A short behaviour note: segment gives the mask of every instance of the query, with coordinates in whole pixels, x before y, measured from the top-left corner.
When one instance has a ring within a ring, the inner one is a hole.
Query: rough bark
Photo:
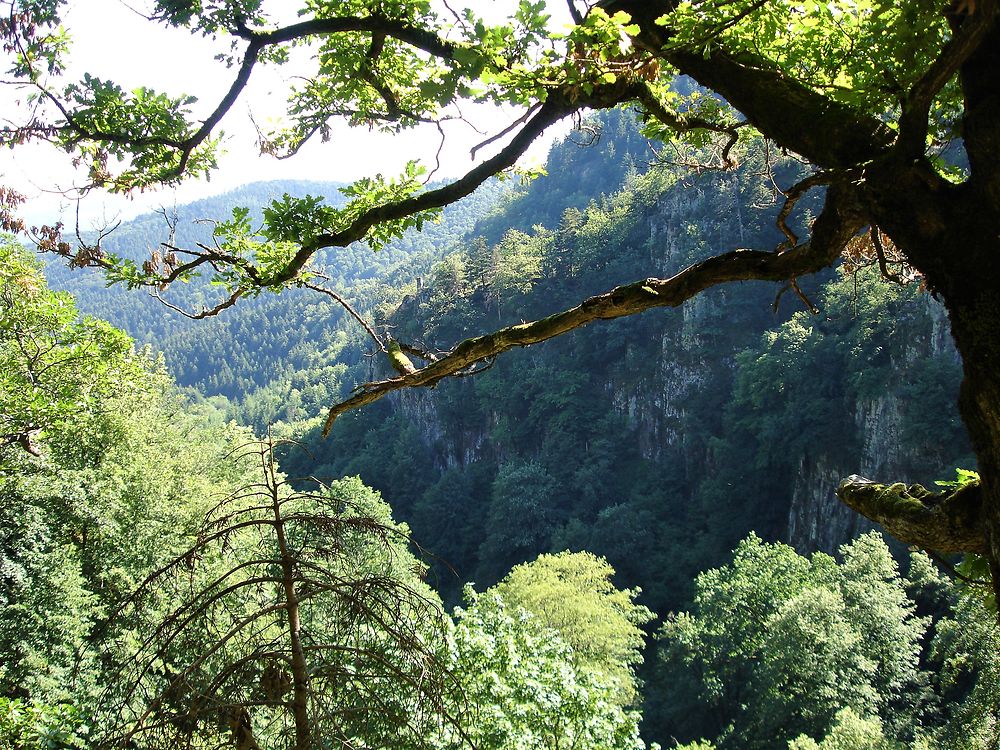
[[[902,483],[887,485],[877,483],[857,475],[853,475],[842,481],[837,490],[838,498],[860,514],[881,525],[891,535],[902,542],[940,553],[987,553],[986,529],[983,512],[983,495],[979,483],[972,483],[950,493],[934,493],[918,484],[908,486]]]

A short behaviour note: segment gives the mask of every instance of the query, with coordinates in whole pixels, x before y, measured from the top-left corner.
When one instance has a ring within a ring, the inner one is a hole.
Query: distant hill
[[[46,270],[52,286],[74,292],[81,312],[108,320],[137,339],[164,353],[168,367],[180,385],[196,387],[201,394],[239,400],[271,382],[277,376],[331,362],[343,344],[353,333],[353,325],[342,325],[342,310],[320,295],[293,290],[280,295],[266,294],[244,301],[214,319],[193,322],[139,291],[107,286],[97,273],[71,271],[53,259]],[[330,277],[328,285],[369,312],[377,305],[398,298],[407,285],[412,285],[509,190],[508,186],[492,180],[473,195],[445,209],[439,223],[426,224],[422,232],[413,231],[376,253],[361,244],[326,251],[318,257],[319,264]],[[262,207],[284,194],[324,196],[331,205],[343,205],[342,182],[272,181],[252,184],[218,195],[166,210],[177,222],[174,243],[181,247],[212,243],[213,221],[230,217],[235,207],[248,207],[254,220],[260,220]],[[165,216],[152,212],[122,224],[104,243],[109,251],[136,259],[144,258],[170,235]],[[218,291],[206,283],[175,284],[165,296],[183,309],[196,310],[218,299]]]

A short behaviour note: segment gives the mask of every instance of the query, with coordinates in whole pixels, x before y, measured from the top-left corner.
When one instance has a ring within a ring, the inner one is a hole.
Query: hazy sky
[[[191,182],[177,189],[127,199],[94,195],[85,200],[81,213],[83,229],[119,216],[124,218],[168,204],[183,203],[254,181],[283,178],[349,181],[378,172],[396,175],[408,159],[418,158],[432,168],[440,137],[435,128],[391,136],[339,127],[328,144],[311,144],[294,158],[283,161],[258,156],[250,113],[262,125],[281,113],[288,79],[296,73],[293,66],[256,69],[249,87],[224,123],[227,152],[210,182]],[[212,58],[226,45],[148,22],[121,0],[74,0],[63,19],[73,38],[70,78],[86,72],[114,80],[128,90],[143,85],[175,95],[183,93],[199,96],[195,111],[200,118],[208,113],[228,88],[233,73]],[[73,185],[74,177],[67,155],[41,145],[0,152],[0,184],[8,184],[29,196],[23,213],[30,223],[50,223],[59,218],[71,224],[74,208],[52,190]],[[484,138],[463,123],[451,123],[447,129],[448,140],[437,177],[459,175],[473,165],[468,150]],[[477,125],[493,134],[520,115],[514,110],[503,113],[481,110],[476,115]],[[568,128],[556,126],[527,156],[528,161],[543,161],[552,137]],[[477,5],[494,16],[517,4],[513,1],[478,0],[463,5]],[[500,144],[477,155],[481,159],[493,154]],[[10,112],[10,91],[3,107]],[[136,0],[130,5],[141,9],[143,0]],[[565,6],[553,3],[558,11]]]

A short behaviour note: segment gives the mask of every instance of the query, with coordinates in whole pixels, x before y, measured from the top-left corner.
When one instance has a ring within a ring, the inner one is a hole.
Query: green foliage
[[[325,198],[306,195],[300,198],[294,198],[285,192],[280,201],[275,200],[263,210],[264,225],[262,229],[263,235],[272,242],[309,243],[315,238],[316,230],[313,226],[313,220],[319,216],[318,224],[321,228],[333,226],[337,216],[337,209],[321,205]]]
[[[101,276],[68,270],[50,262],[45,272],[55,288],[73,290],[79,308],[88,314],[104,318],[163,353],[167,367],[180,386],[196,386],[205,397],[226,396],[228,415],[261,431],[277,421],[292,422],[318,414],[364,375],[347,368],[370,362],[363,355],[370,343],[355,322],[330,300],[307,290],[291,289],[280,295],[267,294],[246,300],[218,317],[192,322],[146,295],[129,293],[117,287],[106,288]],[[450,245],[496,202],[503,189],[491,182],[473,196],[443,211],[442,222],[425,224],[422,232],[411,230],[375,255],[362,245],[324,253],[311,268],[329,278],[322,282],[337,290],[365,315],[380,315],[384,307],[395,308],[404,294],[413,292],[413,274],[426,276],[441,254],[437,247]],[[262,206],[282,202],[284,193],[322,196],[330,206],[344,205],[339,183],[284,181],[251,185],[217,197],[174,208],[178,221],[175,242],[184,247],[197,243],[212,245],[214,224],[201,221],[209,217],[231,216],[240,205],[252,207],[244,220],[247,251],[253,253],[262,240],[252,230],[263,223]],[[126,223],[103,242],[109,257],[119,257],[137,273],[148,248],[167,238],[163,216],[147,215]],[[164,298],[186,310],[196,311],[217,303],[221,289],[201,278],[163,292]],[[237,286],[245,281],[244,275],[234,275],[230,282]],[[238,342],[233,346],[220,346],[225,341]]]
[[[914,288],[884,283],[870,271],[840,276],[822,287],[819,316],[797,311],[785,324],[763,334],[759,343],[739,354],[732,401],[727,408],[727,433],[715,449],[724,464],[753,462],[761,476],[778,478],[799,470],[801,457],[816,454],[815,446],[822,446],[823,462],[835,466],[842,476],[857,470],[857,456],[874,440],[888,439],[883,453],[900,449],[896,471],[927,484],[948,467],[967,459],[971,449],[955,407],[961,368],[955,352],[935,341],[940,311]],[[899,424],[895,438],[859,430],[856,421],[863,418]],[[765,491],[785,494],[781,480]]]
[[[632,319],[602,323],[525,352],[511,352],[476,378],[439,384],[432,395],[417,393],[336,426],[329,440],[310,442],[316,461],[297,460],[295,473],[357,474],[392,498],[399,515],[412,523],[416,539],[442,560],[433,567],[446,601],[457,601],[463,580],[490,585],[539,552],[586,549],[609,559],[626,587],[642,585],[645,604],[660,612],[685,605],[696,571],[717,565],[751,529],[770,540],[786,535],[798,477],[856,473],[860,457],[892,456],[892,474],[926,482],[971,453],[954,406],[961,367],[942,330],[943,310],[915,289],[899,289],[864,274],[803,282],[804,292],[822,306],[821,316],[800,313],[792,294],[784,295],[777,317],[771,311],[775,289],[750,283],[705,294],[678,312],[657,311]],[[770,169],[782,185],[799,178],[798,165],[770,160],[758,143],[746,147],[739,170],[690,175],[664,164],[644,172],[648,150],[629,111],[604,112],[591,124],[603,137],[589,148],[568,139],[551,150],[546,177],[515,193],[501,212],[481,223],[461,247],[445,256],[387,319],[394,339],[444,351],[463,338],[574,306],[587,296],[650,273],[667,276],[728,246],[774,247],[783,239],[774,226],[774,190],[759,176]],[[345,385],[382,378],[366,358],[344,349],[356,361],[341,377]],[[501,480],[502,475],[530,464],[540,467],[525,493]],[[596,192],[623,179],[628,159],[635,169],[626,187],[609,197]],[[392,469],[410,458],[426,469],[407,474]],[[265,345],[249,331],[245,334],[254,347]],[[563,211],[560,200],[580,206]],[[819,542],[832,549],[840,540]]]
[[[686,734],[707,736],[709,727],[691,723],[692,703],[704,705],[715,718],[711,733],[720,747],[763,748],[803,735],[825,737],[843,708],[852,708],[861,718],[880,717],[892,734],[906,734],[921,703],[919,656],[928,621],[918,617],[888,550],[880,538],[871,533],[842,548],[843,564],[819,552],[807,560],[781,544],[765,544],[753,535],[737,547],[732,564],[698,575],[693,611],[674,616],[661,630],[664,666],[675,678],[667,700],[676,728]]]
[[[963,596],[954,607],[954,616],[939,623],[932,647],[932,656],[939,667],[942,686],[949,701],[944,726],[929,735],[930,746],[948,747],[957,750],[987,750],[1000,742],[1000,636],[996,625],[995,612],[989,611],[979,599]]]
[[[581,669],[595,672],[616,681],[620,702],[626,705],[635,701],[638,693],[632,670],[643,660],[641,654],[645,641],[643,627],[653,619],[652,611],[634,602],[640,591],[618,589],[611,581],[614,571],[606,560],[585,552],[575,553],[564,552],[555,555],[543,554],[532,562],[517,566],[493,589],[509,607],[520,607],[532,613],[545,625],[555,630],[572,649],[577,664]]]
[[[5,446],[0,484],[0,695],[21,702],[5,704],[7,731],[28,747],[82,747],[106,664],[100,657],[101,623],[122,597],[181,544],[193,521],[220,488],[234,485],[239,473],[226,459],[233,429],[210,425],[180,413],[181,406],[159,364],[134,353],[131,339],[104,323],[80,319],[68,294],[48,292],[36,266],[8,247],[1,266],[5,287],[3,368],[5,414],[31,416],[31,452],[20,443]]]
[[[347,717],[337,736],[398,742],[402,729],[423,727],[413,745],[451,747],[473,736],[496,747],[522,747],[540,740],[557,747],[644,747],[638,737],[638,714],[619,707],[620,683],[598,671],[579,667],[570,647],[530,615],[508,615],[499,599],[469,608],[447,640],[431,624],[448,625],[434,596],[420,579],[425,570],[409,553],[407,527],[394,524],[387,505],[357,479],[335,482],[320,496],[286,493],[280,474],[241,491],[253,466],[229,455],[234,436],[180,412],[163,374],[139,362],[124,394],[103,394],[58,432],[38,437],[45,458],[22,453],[0,484],[0,680],[0,744],[25,749],[88,747],[95,734],[113,740],[116,728],[174,716],[145,738],[151,747],[168,740],[165,728],[212,742],[238,737],[229,709],[244,699],[254,703],[256,741],[263,747],[280,741],[282,710],[268,698],[265,663],[281,641],[281,595],[274,589],[278,549],[267,534],[254,534],[266,488],[275,481],[288,545],[304,557],[296,576],[323,581],[316,591],[302,589],[301,625],[315,667],[322,647],[334,656],[309,678],[325,716]],[[439,694],[431,702],[445,714],[426,711],[428,654],[453,671],[456,694]],[[606,589],[608,572],[601,566],[593,583],[609,601],[621,597]],[[418,670],[408,678],[385,668],[406,661]],[[201,703],[211,690],[226,692],[221,704]],[[393,593],[399,585],[415,594],[409,605]],[[231,638],[249,623],[259,626],[245,638]],[[406,632],[418,640],[408,646],[391,635]],[[621,603],[641,620],[628,592]],[[159,691],[163,699],[149,706],[146,699]],[[129,596],[140,582],[142,595]],[[360,655],[377,652],[370,663]],[[208,512],[208,527],[198,522]]]
[[[788,750],[892,750],[899,746],[885,738],[881,721],[876,717],[862,717],[849,707],[838,712],[834,723],[829,732],[820,743],[805,735],[789,742]]]
[[[404,175],[398,178],[387,179],[380,175],[363,179],[340,190],[350,200],[338,216],[338,225],[334,225],[332,232],[350,226],[365,213],[383,204],[399,202],[418,193],[423,187],[420,177],[426,173],[426,169],[413,160],[406,164]],[[409,228],[421,232],[425,222],[439,219],[440,209],[429,209],[410,214],[400,220],[377,222],[365,236],[365,242],[374,250],[383,249],[390,241],[400,239]]]
[[[70,705],[26,705],[21,701],[0,697],[0,746],[14,750],[70,750],[76,748],[82,750],[87,747],[86,738],[88,727],[83,726],[79,710]]]
[[[657,21],[673,30],[672,44],[695,51],[723,47],[731,54],[743,56],[798,81],[833,98],[852,105],[873,116],[892,118],[898,116],[898,92],[910,90],[950,35],[943,10],[944,4],[935,0],[924,0],[903,5],[887,0],[863,0],[859,2],[774,2],[759,4],[744,0],[737,2],[680,3],[674,11]],[[942,116],[952,108],[956,90],[949,90],[939,106]],[[949,122],[941,122],[939,135],[950,136]]]
[[[777,318],[769,312],[775,290],[751,283],[706,295],[680,313],[656,313],[583,331],[542,348],[514,354],[477,378],[441,384],[432,398],[416,393],[344,418],[329,440],[281,458],[293,476],[357,474],[384,493],[434,560],[430,578],[452,602],[464,580],[490,585],[515,565],[547,550],[588,549],[609,559],[623,586],[643,585],[643,602],[661,612],[685,606],[696,570],[719,565],[731,547],[753,527],[767,540],[785,534],[795,473],[821,463],[829,473],[856,471],[859,452],[866,446],[860,416],[899,412],[899,465],[926,483],[970,452],[953,409],[959,367],[941,326],[943,314],[928,297],[888,287],[862,275],[802,288],[824,308],[823,316],[792,315],[796,302],[786,294]],[[502,323],[538,317],[640,274],[667,275],[726,246],[776,246],[768,168],[786,185],[799,175],[791,161],[764,162],[764,152],[748,146],[739,171],[684,176],[663,166],[644,173],[646,145],[635,133],[631,113],[602,114],[604,137],[589,150],[568,141],[554,148],[548,176],[515,193],[506,214],[481,225],[482,240],[471,239],[443,258],[427,237],[454,240],[473,224],[484,204],[463,207],[452,224],[426,225],[424,235],[409,234],[374,257],[363,248],[349,248],[324,257],[331,287],[362,300],[396,339],[434,350]],[[229,412],[263,427],[275,418],[288,421],[280,430],[308,430],[315,422],[304,421],[354,384],[383,376],[363,354],[366,344],[327,302],[292,293],[249,300],[248,308],[195,327],[138,305],[119,315],[161,342],[187,383],[242,398]],[[809,721],[829,721],[842,693],[852,705],[876,689],[878,705],[903,705],[882,723],[887,734],[918,720],[931,727],[938,718],[910,710],[928,688],[899,688],[907,658],[882,654],[876,632],[885,615],[847,603],[849,585],[806,595],[794,590],[780,620],[782,643],[813,643],[829,674],[844,675],[837,689],[807,683],[807,657],[791,649],[766,661],[770,680],[789,670],[802,678],[786,693],[771,691],[773,713],[805,722],[807,694],[820,697]],[[680,736],[718,735],[725,729],[712,724],[690,675],[647,669],[647,698],[690,721]],[[288,227],[303,213],[343,206],[343,196],[316,186],[271,186],[267,199],[232,196],[235,204],[288,205]],[[858,592],[877,591],[889,612],[899,609],[894,584],[885,589],[863,565]],[[138,246],[121,254],[136,258],[156,236],[148,219],[128,229]],[[181,290],[196,309],[211,289],[195,281]],[[91,309],[110,309],[105,289],[86,295]],[[318,196],[312,209],[283,199],[281,194]],[[624,181],[619,194],[599,196],[594,188]],[[656,710],[646,709],[654,731],[667,738]],[[899,658],[900,671],[870,666],[882,659]],[[719,605],[720,617],[738,626],[742,616]],[[55,597],[74,613],[71,591]],[[15,525],[17,537],[32,540],[37,533]],[[566,212],[557,204],[566,196],[579,207]],[[262,226],[262,216],[251,210],[248,227]],[[819,616],[823,628],[810,629],[807,613]],[[499,229],[508,219],[519,226],[515,234]],[[809,439],[817,426],[829,439]]]
[[[598,673],[576,667],[572,650],[556,633],[523,609],[509,607],[497,593],[476,594],[469,588],[466,608],[456,610],[456,623],[450,644],[452,671],[460,682],[460,691],[472,708],[462,736],[448,731],[431,742],[438,748],[459,748],[469,741],[476,746],[507,750],[530,747],[602,749],[617,748],[640,750],[645,747],[638,734],[638,713],[622,709],[616,697],[616,682]]]
[[[191,96],[172,97],[143,87],[127,92],[115,83],[85,74],[80,83],[69,83],[61,93],[73,115],[75,126],[95,138],[96,143],[82,144],[77,133],[66,131],[60,134],[57,142],[68,150],[79,149],[94,185],[106,187],[113,192],[126,192],[155,185],[170,185],[180,181],[182,156],[174,146],[187,138],[192,117],[191,106],[198,100]],[[217,167],[218,140],[211,138],[191,152],[185,163],[190,176],[203,177]],[[113,175],[109,168],[112,158],[128,166]]]
[[[978,472],[966,469],[955,468],[956,478],[953,480],[937,480],[935,483],[939,486],[950,489],[958,489],[973,483],[979,482],[980,476]]]
[[[237,3],[215,0],[156,0],[154,18],[173,26],[188,26],[205,34],[213,34],[222,29],[230,26],[238,16],[245,21],[259,23],[265,20],[260,10],[262,4],[261,0],[242,0]]]
[[[141,360],[133,354],[131,339],[105,322],[92,319],[80,321],[68,294],[48,292],[38,266],[24,250],[8,237],[0,241],[0,399],[5,404],[0,416],[0,466],[7,466],[16,451],[37,451],[34,443],[66,428],[69,423],[93,411],[103,401],[130,393],[130,385],[142,370]]]
[[[417,745],[427,719],[421,703],[440,705],[442,686],[450,684],[436,652],[443,648],[446,620],[439,601],[419,579],[423,568],[408,551],[408,529],[393,523],[388,505],[358,480],[344,480],[306,492],[293,491],[274,465],[272,444],[239,446],[234,461],[258,465],[256,482],[236,490],[209,510],[191,545],[148,577],[117,612],[111,626],[123,631],[107,647],[116,666],[102,699],[101,741],[113,746],[130,736],[150,748],[217,742],[226,727],[236,743],[251,737],[260,748],[284,748],[288,737],[360,737],[374,745],[411,736]]]
[[[488,532],[480,550],[481,570],[486,580],[495,580],[500,572],[509,570],[512,565],[522,560],[531,558],[543,551],[555,525],[552,500],[555,490],[555,480],[544,467],[536,463],[506,465],[500,468],[493,483],[489,514],[486,521]]]

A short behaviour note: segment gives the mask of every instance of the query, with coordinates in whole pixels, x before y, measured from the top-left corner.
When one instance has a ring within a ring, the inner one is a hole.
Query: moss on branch
[[[387,380],[364,384],[351,397],[330,408],[323,433],[328,434],[337,416],[372,403],[398,389],[433,386],[444,378],[465,372],[473,365],[512,349],[539,343],[600,320],[610,320],[661,307],[676,307],[704,290],[723,283],[746,280],[785,281],[829,266],[839,255],[843,247],[865,222],[850,186],[835,183],[830,187],[825,208],[814,224],[812,240],[782,253],[742,249],[720,254],[690,266],[668,279],[649,278],[618,287],[585,300],[577,306],[538,320],[508,327],[463,341],[448,354],[413,372],[403,372],[393,363],[400,375]]]
[[[865,517],[881,525],[891,535],[902,542],[941,553],[968,553],[987,554],[987,549],[981,491],[978,481],[949,492],[935,493],[918,484],[908,486],[902,483],[880,484],[853,474],[842,481],[836,492],[839,499]]]

